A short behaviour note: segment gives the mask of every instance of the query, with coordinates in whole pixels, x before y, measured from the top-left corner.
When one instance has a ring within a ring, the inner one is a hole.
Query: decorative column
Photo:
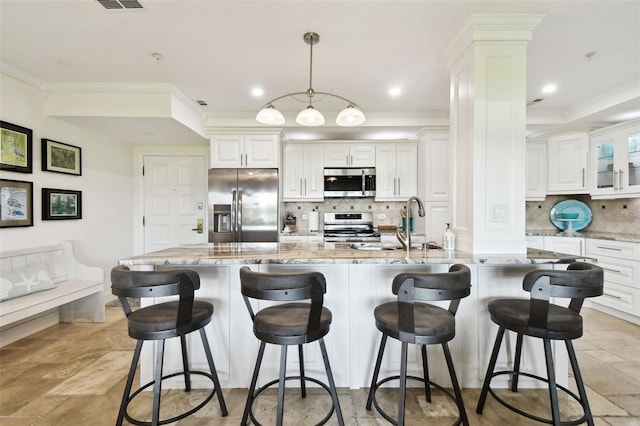
[[[469,24],[446,47],[443,58],[451,72],[450,133],[451,154],[452,213],[457,249],[479,254],[513,254],[526,253],[525,228],[525,147],[526,105],[526,49],[533,30],[543,18],[543,14],[475,14],[470,16]]]

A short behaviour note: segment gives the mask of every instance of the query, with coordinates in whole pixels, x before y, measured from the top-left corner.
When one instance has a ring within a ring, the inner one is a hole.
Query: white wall
[[[119,258],[133,255],[133,165],[132,146],[105,137],[60,120],[45,116],[43,107],[46,94],[35,87],[0,73],[0,120],[33,129],[33,170],[31,174],[0,171],[0,178],[33,182],[34,227],[0,228],[0,250],[4,251],[29,247],[54,244],[62,240],[71,240],[77,256],[82,263],[101,267],[105,272],[105,294],[108,301],[111,297],[109,273]],[[80,147],[82,151],[82,176],[77,176],[41,171],[41,156],[40,141],[41,137]],[[61,189],[82,190],[82,220],[42,221],[41,191],[43,187]]]

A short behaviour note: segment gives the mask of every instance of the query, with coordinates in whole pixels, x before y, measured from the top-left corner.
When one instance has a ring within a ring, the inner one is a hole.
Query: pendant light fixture
[[[274,125],[281,125],[285,123],[285,119],[282,113],[276,109],[273,103],[288,96],[298,100],[295,95],[306,95],[308,98],[308,106],[299,113],[296,118],[296,122],[301,125],[308,126],[317,126],[325,124],[324,116],[317,110],[313,106],[313,99],[316,94],[334,97],[342,100],[347,103],[347,107],[340,112],[336,119],[336,123],[341,126],[356,126],[362,124],[365,120],[365,116],[359,107],[353,102],[348,99],[329,92],[325,92],[315,91],[312,87],[313,45],[319,43],[319,35],[313,32],[309,32],[303,35],[304,42],[310,45],[310,60],[309,87],[306,92],[297,92],[289,93],[275,98],[266,103],[258,113],[256,117],[257,121],[263,124]]]

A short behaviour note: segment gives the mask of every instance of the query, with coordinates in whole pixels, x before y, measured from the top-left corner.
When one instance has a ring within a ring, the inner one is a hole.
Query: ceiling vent
[[[139,9],[143,7],[137,0],[96,0],[101,4],[107,9]]]

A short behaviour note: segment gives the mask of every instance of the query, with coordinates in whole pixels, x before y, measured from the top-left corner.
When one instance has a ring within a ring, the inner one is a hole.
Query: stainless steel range
[[[366,212],[364,213],[324,213],[324,241],[329,242],[380,242],[380,234],[374,229],[373,222],[373,213]]]

